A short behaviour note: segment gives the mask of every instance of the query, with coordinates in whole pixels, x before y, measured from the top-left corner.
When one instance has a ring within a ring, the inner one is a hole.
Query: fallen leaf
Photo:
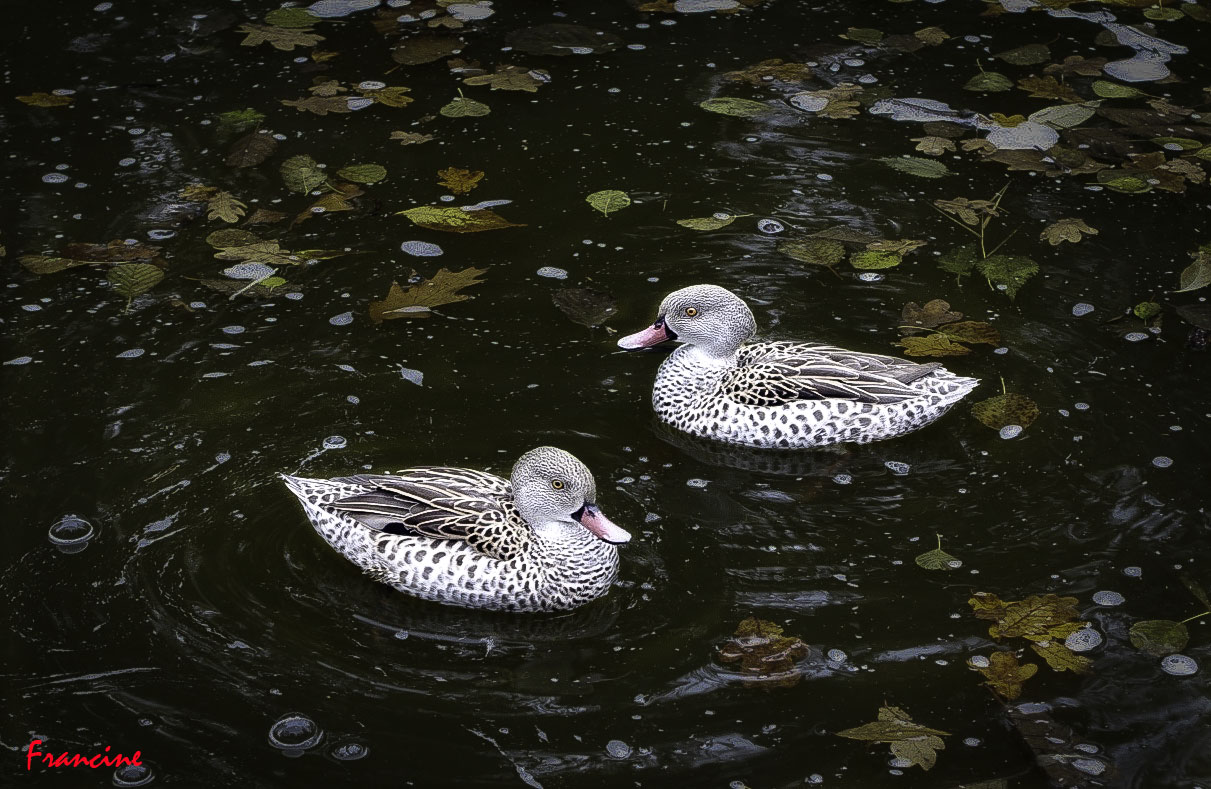
[[[402,145],[421,144],[431,141],[435,139],[434,135],[411,132],[399,131],[392,131],[389,139],[397,141]]]
[[[276,150],[278,142],[271,134],[265,131],[255,131],[240,138],[233,143],[226,158],[226,163],[230,166],[239,168],[256,166],[262,163]]]
[[[985,683],[1006,700],[1015,700],[1021,695],[1023,682],[1036,674],[1038,670],[1037,664],[1031,663],[1020,665],[1018,659],[1012,652],[998,651],[989,656],[989,666],[974,666],[986,679]],[[969,660],[968,665],[972,665]]]
[[[1059,640],[1051,640],[1031,644],[1031,648],[1038,654],[1043,657],[1051,668],[1057,671],[1071,671],[1078,674],[1087,673],[1091,670],[1093,663],[1091,659],[1075,653]]]
[[[235,223],[245,214],[246,204],[240,201],[227,191],[220,191],[209,200],[207,206],[208,211],[207,218],[211,220],[218,219],[228,223]]]
[[[1000,216],[1000,212],[995,202],[986,200],[971,200],[961,197],[948,200],[944,199],[935,199],[934,204],[937,208],[945,213],[954,215],[966,224],[973,226],[979,226],[984,218]]]
[[[940,356],[956,356],[969,354],[971,350],[966,346],[954,342],[944,334],[933,334],[925,336],[903,336],[897,344],[905,350],[905,355],[918,357],[927,356],[935,357]]]
[[[262,208],[257,208],[245,221],[242,225],[265,224],[271,224],[280,221],[286,217],[286,213]]]
[[[459,52],[465,46],[465,42],[460,38],[452,36],[439,36],[425,35],[407,39],[391,50],[391,57],[395,62],[405,65],[418,65],[433,62]]]
[[[934,136],[926,136],[919,138],[912,138],[913,141],[918,143],[915,149],[931,156],[940,156],[947,152],[957,150],[956,144],[951,140],[946,138]]]
[[[700,102],[699,106],[703,109],[714,113],[737,117],[751,117],[770,112],[771,107],[761,102],[735,97],[717,97]]]
[[[1092,89],[1095,94],[1103,98],[1132,98],[1143,95],[1143,92],[1133,87],[1128,86],[1104,80],[1097,80],[1092,83]]]
[[[511,65],[498,65],[494,74],[474,76],[463,79],[463,83],[470,86],[489,85],[493,91],[498,90],[536,92],[541,85],[545,84],[545,80],[540,77],[547,73],[540,70],[529,70],[523,67]]]
[[[953,173],[944,164],[938,161],[909,156],[883,157],[876,159],[890,168],[919,177],[928,178],[939,178]]]
[[[456,195],[466,194],[475,188],[485,175],[483,171],[474,171],[452,167],[448,167],[436,173],[439,177],[438,184],[447,188]]]
[[[902,256],[926,245],[925,241],[913,239],[880,239],[867,244],[866,249],[872,251],[893,253]]]
[[[251,243],[221,248],[214,256],[216,259],[245,262],[257,262],[272,266],[301,265],[304,261],[302,257],[280,248],[278,242],[258,240]]]
[[[1018,425],[1024,428],[1029,427],[1039,415],[1038,406],[1028,397],[1012,393],[1005,393],[977,403],[972,407],[972,414],[982,423],[996,431],[1008,425]]]
[[[1187,292],[1196,290],[1211,284],[1211,244],[1202,246],[1198,251],[1191,254],[1195,261],[1180,273],[1180,287],[1176,292]]]
[[[375,164],[358,164],[347,166],[337,171],[337,175],[351,182],[363,184],[371,184],[381,181],[387,177],[387,169],[381,165]]]
[[[70,105],[74,100],[74,96],[54,94],[42,92],[36,92],[29,95],[15,97],[26,105],[48,108],[66,106]]]
[[[976,269],[984,275],[991,286],[1004,291],[1012,299],[1026,282],[1038,272],[1038,265],[1028,257],[995,254],[976,262]]]
[[[295,28],[310,28],[319,21],[318,17],[312,14],[306,8],[276,8],[265,14],[264,20],[270,24],[278,27]]]
[[[164,276],[164,271],[158,266],[145,263],[125,263],[112,267],[106,275],[115,292],[127,299],[127,310],[134,298],[148,291],[161,281]]]
[[[1078,55],[1074,55],[1065,58],[1062,64],[1051,64],[1044,68],[1044,73],[1064,75],[1074,74],[1082,76],[1100,76],[1103,66],[1107,63],[1107,59],[1099,57],[1093,58],[1086,58]]]
[[[600,54],[613,51],[623,45],[623,39],[611,32],[592,29],[582,25],[559,23],[549,23],[510,32],[506,37],[506,42],[515,49],[534,55],[547,55],[562,56]]]
[[[1005,75],[995,72],[988,72],[982,71],[967,81],[964,85],[964,89],[979,92],[1003,92],[1013,89],[1013,82]]]
[[[571,321],[591,328],[601,326],[617,311],[616,301],[607,293],[592,288],[563,288],[552,292],[552,301]]]
[[[400,108],[412,103],[414,99],[406,94],[412,90],[402,86],[389,86],[382,88],[362,91],[363,98],[370,99],[376,103],[395,108]]]
[[[963,321],[942,326],[937,330],[950,338],[963,342],[999,345],[1001,341],[999,331],[986,322],[978,321]]]
[[[853,268],[863,270],[870,270],[885,269],[897,266],[904,260],[901,255],[894,252],[868,251],[856,252],[850,255],[849,262]]]
[[[1073,597],[1063,597],[1052,594],[1032,595],[1020,601],[1002,601],[998,596],[986,593],[977,593],[968,601],[977,619],[994,620],[988,631],[994,639],[1010,637],[1037,635],[1048,635],[1051,628],[1072,622],[1080,617],[1076,607],[1078,600]]]
[[[1021,89],[1027,91],[1031,97],[1054,99],[1072,103],[1082,102],[1083,98],[1070,87],[1058,82],[1053,76],[1031,76],[1018,80],[1017,86]]]
[[[345,96],[312,96],[304,99],[294,100],[281,100],[281,104],[295,108],[301,111],[311,112],[317,115],[324,116],[330,113],[348,113],[352,111]]]
[[[901,319],[903,324],[924,329],[933,329],[943,324],[955,322],[963,319],[963,314],[956,311],[951,311],[949,302],[941,299],[934,299],[927,302],[922,306],[914,302],[907,302],[902,310]]]
[[[460,96],[439,109],[441,115],[454,118],[465,117],[477,117],[486,115],[490,113],[490,107],[480,102]]]
[[[905,711],[898,707],[884,706],[878,712],[877,721],[853,728],[837,732],[838,736],[874,742],[890,743],[892,752],[896,757],[906,759],[926,770],[932,768],[936,762],[936,751],[944,749],[944,744],[940,737],[950,733],[914,723]]]
[[[1181,652],[1188,642],[1189,636],[1186,626],[1180,622],[1169,620],[1143,620],[1133,623],[1128,632],[1129,640],[1133,646],[1153,656],[1160,657]]]
[[[851,27],[840,37],[872,46],[876,45],[885,38],[885,33],[879,30],[871,28],[859,28]]]
[[[923,569],[932,570],[952,570],[958,568],[962,562],[956,557],[944,551],[941,546],[941,534],[937,535],[938,544],[936,548],[916,556],[913,561]]]
[[[222,141],[240,134],[256,129],[265,118],[264,114],[252,108],[246,108],[242,110],[236,110],[220,113],[217,117],[216,134]]]
[[[444,268],[439,269],[432,279],[426,279],[405,289],[394,281],[385,299],[369,303],[369,313],[372,321],[377,324],[387,320],[402,318],[426,318],[430,316],[432,308],[473,298],[460,291],[482,282],[478,278],[487,270],[470,267],[458,272],[452,272]]]
[[[289,51],[298,46],[313,46],[324,39],[324,36],[300,30],[275,26],[267,26],[245,23],[238,28],[238,32],[247,34],[241,45],[246,46],[255,46],[262,43],[268,43],[275,48],[284,51]]]
[[[729,214],[721,214],[708,217],[704,217],[676,220],[677,224],[684,227],[695,230],[704,231],[716,230],[729,225],[733,223],[737,217]]]
[[[1132,313],[1141,320],[1148,321],[1161,314],[1162,308],[1160,304],[1151,301],[1147,301],[1136,304],[1132,309]]]
[[[585,199],[592,207],[601,212],[607,217],[611,211],[618,211],[631,205],[631,198],[624,192],[617,190],[604,190],[589,194]]]
[[[512,223],[490,210],[465,211],[458,207],[446,206],[421,206],[396,213],[405,216],[418,226],[448,232],[465,233],[524,226],[523,224]]]
[[[1024,66],[1046,62],[1051,59],[1050,51],[1046,45],[1034,43],[996,54],[993,56],[1009,64]]]
[[[936,26],[931,26],[915,31],[913,37],[928,45],[933,46],[939,45],[952,37],[941,28]]]
[[[819,238],[810,238],[805,240],[783,241],[776,246],[777,250],[797,260],[814,265],[822,265],[830,268],[843,260],[846,254],[846,249],[841,243],[835,240]]]
[[[1082,233],[1089,235],[1097,235],[1099,231],[1089,226],[1082,220],[1078,218],[1062,218],[1048,226],[1041,232],[1040,239],[1048,241],[1052,246],[1056,246],[1065,241],[1076,243],[1082,240]]]
[[[301,193],[307,193],[326,182],[327,177],[316,161],[308,155],[304,154],[290,157],[280,165],[280,173],[287,188],[291,191]]]
[[[773,82],[793,83],[809,81],[813,75],[811,68],[803,63],[787,63],[780,59],[767,59],[759,62],[742,70],[727,72],[722,75],[724,80],[745,82],[756,87]]]
[[[81,259],[55,256],[37,255],[23,255],[17,257],[17,262],[32,273],[42,275],[56,272],[79,266],[90,265],[109,265],[110,261]]]
[[[789,686],[796,684],[802,676],[796,665],[808,655],[808,646],[798,638],[784,635],[783,628],[772,622],[751,617],[739,622],[733,637],[716,649],[716,657],[719,662],[728,665],[733,665],[750,679],[773,680],[775,685]]]
[[[190,184],[181,190],[179,194],[181,199],[192,202],[207,202],[219,191],[217,187],[209,186],[201,184]]]

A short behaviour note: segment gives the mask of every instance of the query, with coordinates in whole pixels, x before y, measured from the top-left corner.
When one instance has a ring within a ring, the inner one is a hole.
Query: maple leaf
[[[1048,241],[1052,246],[1056,246],[1065,241],[1076,243],[1082,240],[1082,233],[1089,235],[1096,235],[1099,231],[1089,226],[1082,220],[1078,218],[1061,218],[1045,228],[1040,235],[1040,239]]]
[[[995,652],[990,657],[988,666],[975,666],[969,662],[974,667],[986,678],[985,684],[1007,700],[1014,700],[1020,696],[1023,682],[1037,673],[1038,665],[1031,662],[1022,666],[1012,652]]]
[[[1017,84],[1020,89],[1027,91],[1031,97],[1054,99],[1070,103],[1080,103],[1084,99],[1070,87],[1060,83],[1053,76],[1031,76],[1019,80]]]
[[[431,141],[435,139],[434,135],[418,133],[401,131],[392,131],[390,137],[391,140],[398,141],[401,145],[420,144]]]
[[[457,195],[466,194],[475,188],[485,175],[483,171],[473,171],[451,167],[447,167],[437,173],[439,177],[438,184],[444,186]]]
[[[1087,58],[1077,55],[1066,57],[1062,64],[1050,64],[1044,68],[1044,74],[1057,74],[1061,75],[1074,74],[1085,76],[1097,76],[1101,74],[1102,68],[1107,62],[1107,58]]]
[[[466,211],[460,208],[451,206],[420,206],[396,213],[407,217],[419,226],[440,231],[461,233],[482,231],[512,227],[525,226],[510,222],[494,212],[489,210]]]
[[[952,140],[942,137],[932,135],[919,138],[912,138],[913,141],[918,143],[915,149],[931,156],[942,156],[946,151],[956,151],[956,145]]]
[[[182,189],[179,195],[181,199],[191,202],[207,202],[219,191],[216,187],[199,184],[191,184]]]
[[[901,320],[905,325],[927,329],[933,329],[943,324],[959,321],[963,318],[963,313],[951,311],[949,302],[941,299],[934,299],[927,302],[922,306],[914,302],[907,302],[902,310]]]
[[[838,736],[849,738],[890,744],[892,754],[928,770],[936,764],[936,751],[944,749],[944,744],[940,737],[949,733],[915,723],[903,709],[884,705],[879,711],[875,722],[837,732]]]
[[[522,67],[510,65],[498,65],[494,74],[469,77],[463,80],[464,84],[471,86],[488,85],[494,90],[508,90],[534,92],[546,81],[533,75],[546,73],[539,70],[529,70]]]
[[[487,270],[470,267],[458,272],[452,272],[444,268],[439,269],[432,279],[426,279],[406,289],[394,282],[383,300],[369,303],[369,315],[375,324],[388,320],[402,318],[428,318],[431,314],[432,308],[473,298],[460,292],[473,285],[481,284],[477,278]]]
[[[207,206],[208,212],[207,216],[209,220],[219,219],[228,223],[236,223],[245,213],[246,205],[234,197],[230,192],[220,191],[208,200]]]
[[[238,32],[247,34],[246,38],[240,44],[244,46],[255,46],[262,43],[268,43],[275,48],[288,52],[297,46],[313,46],[326,37],[303,30],[271,26],[267,26],[245,23],[238,28]]]
[[[329,113],[347,113],[352,112],[348,105],[348,98],[341,96],[312,96],[304,99],[294,100],[280,100],[283,105],[293,107],[301,111],[308,111],[323,116]]]
[[[802,63],[787,63],[780,59],[767,59],[759,62],[744,69],[723,74],[724,79],[734,81],[743,81],[754,86],[775,81],[790,83],[806,81],[812,77],[813,73],[810,67]]]

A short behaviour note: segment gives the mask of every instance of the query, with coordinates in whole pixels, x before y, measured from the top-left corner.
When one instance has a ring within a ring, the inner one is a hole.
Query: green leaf
[[[232,228],[215,230],[206,237],[206,243],[217,249],[221,249],[246,246],[257,243],[261,240],[257,235],[245,230]]]
[[[1097,235],[1099,231],[1089,226],[1082,219],[1069,217],[1060,219],[1045,228],[1040,235],[1040,240],[1045,240],[1054,247],[1063,242],[1079,243],[1083,238],[1082,233],[1089,235]]]
[[[970,349],[964,345],[954,342],[944,334],[939,333],[925,336],[903,336],[897,344],[904,349],[907,356],[953,356],[966,355],[970,353]]]
[[[337,174],[341,177],[354,183],[371,184],[383,180],[387,175],[386,167],[376,164],[361,164],[348,166],[339,170]]]
[[[1146,94],[1136,88],[1121,84],[1104,80],[1095,80],[1092,84],[1092,89],[1095,94],[1103,98],[1131,98],[1140,96]]]
[[[730,225],[737,217],[733,215],[726,215],[722,218],[715,216],[676,220],[677,224],[687,228],[702,231],[706,231],[715,230]]]
[[[854,41],[872,46],[878,44],[885,36],[884,32],[877,29],[869,28],[860,28],[850,27],[842,37]]]
[[[901,255],[895,252],[877,251],[861,251],[852,254],[849,259],[851,266],[856,269],[865,270],[885,269],[894,267],[899,265],[903,259]]]
[[[733,97],[719,97],[703,101],[699,105],[702,109],[719,114],[737,117],[751,117],[772,111],[770,107],[763,103],[746,99]]]
[[[1002,92],[1012,90],[1014,82],[1004,75],[996,72],[982,72],[969,79],[963,87],[967,90],[982,92]]]
[[[923,569],[932,570],[944,570],[949,571],[957,568],[961,563],[958,558],[946,552],[939,547],[930,551],[920,554],[914,558],[914,562]]]
[[[941,270],[956,274],[960,277],[970,274],[979,260],[979,253],[978,246],[974,244],[968,244],[955,247],[939,257],[938,265]]]
[[[936,751],[944,749],[944,744],[940,737],[948,735],[947,732],[923,726],[912,721],[905,711],[897,707],[883,706],[878,713],[878,720],[861,726],[837,732],[837,736],[873,742],[890,743],[891,752],[895,757],[905,759],[927,770],[933,767],[936,762]]]
[[[287,188],[294,192],[307,193],[324,183],[328,178],[315,160],[308,155],[303,154],[291,157],[283,162],[280,167],[280,172]]]
[[[1147,18],[1159,21],[1171,21],[1183,18],[1183,14],[1180,10],[1173,8],[1156,7],[1146,9],[1142,14]]]
[[[30,95],[17,96],[18,100],[28,105],[46,108],[65,106],[69,105],[74,101],[74,97],[69,95],[50,94],[45,92],[36,92]]]
[[[882,157],[877,160],[893,169],[919,177],[928,178],[939,178],[953,173],[944,164],[939,161],[910,156],[902,156],[900,157]]]
[[[1144,652],[1159,657],[1180,652],[1188,644],[1189,635],[1186,626],[1182,623],[1170,620],[1143,620],[1134,623],[1129,630],[1129,639],[1132,645]]]
[[[976,262],[976,267],[986,278],[991,285],[1004,290],[1009,297],[1013,299],[1021,287],[1038,272],[1038,265],[1028,257],[1004,255],[997,254]]]
[[[220,113],[216,127],[216,132],[220,138],[225,139],[256,128],[265,118],[264,114],[252,108],[246,108],[242,110],[236,110]]]
[[[611,211],[618,211],[631,205],[631,199],[625,192],[617,190],[604,190],[589,194],[585,199],[592,207],[601,212],[607,217]]]
[[[1054,594],[1032,595],[1020,601],[1001,601],[996,595],[985,593],[976,593],[968,602],[977,618],[995,621],[988,631],[993,638],[1023,637],[1039,640],[1047,640],[1057,637],[1064,638],[1067,634],[1084,626],[1078,620],[1077,599],[1073,597],[1062,597]],[[1063,635],[1057,635],[1056,628],[1064,628]]]
[[[1174,146],[1184,151],[1198,149],[1202,147],[1203,143],[1198,140],[1190,138],[1174,137],[1157,137],[1150,140],[1153,143],[1161,147]]]
[[[819,238],[809,238],[803,240],[783,241],[776,246],[777,250],[797,260],[814,265],[819,265],[831,267],[845,259],[846,249],[841,243],[835,240]]]
[[[207,204],[208,212],[207,216],[209,220],[219,219],[228,223],[234,223],[245,214],[246,204],[234,197],[230,192],[220,191],[210,198]]]
[[[136,297],[150,290],[164,278],[164,272],[159,266],[143,263],[126,263],[115,266],[108,271],[107,278],[116,292],[127,299],[127,306]]]
[[[440,108],[440,114],[447,117],[455,118],[484,116],[490,113],[490,107],[482,102],[460,96]]]
[[[1078,126],[1093,116],[1101,102],[1093,101],[1091,102],[1057,105],[1039,110],[1028,116],[1028,120],[1045,125],[1053,129],[1062,130]]]
[[[1001,341],[1000,332],[987,322],[977,321],[961,321],[939,327],[938,331],[950,338],[964,342],[999,345]]]
[[[1101,185],[1114,191],[1131,194],[1148,192],[1152,190],[1152,185],[1142,178],[1131,176],[1120,176],[1116,177],[1108,177],[1105,181],[1101,181]],[[1101,171],[1104,173],[1113,171]],[[1099,172],[1099,177],[1103,174]]]
[[[274,26],[286,28],[308,28],[314,25],[320,19],[303,8],[278,8],[270,11],[264,16],[264,21]]]
[[[56,272],[83,265],[106,265],[108,261],[78,259],[53,256],[37,255],[22,255],[17,258],[18,263],[32,273],[42,275]]]
[[[985,683],[1006,700],[1014,700],[1021,695],[1023,682],[1036,674],[1038,669],[1037,664],[1031,663],[1020,665],[1017,657],[1012,652],[998,651],[990,656],[988,666],[973,666],[969,661],[968,665],[977,669],[986,679]]]
[[[998,431],[1008,425],[1018,425],[1024,428],[1029,427],[1039,415],[1039,408],[1029,397],[1013,393],[1005,393],[977,403],[972,407],[972,414],[982,423],[988,427]]]
[[[396,213],[405,216],[419,226],[440,231],[461,233],[476,232],[513,227],[526,226],[510,222],[491,210],[465,211],[460,208],[451,206],[421,206]]]
[[[238,28],[238,32],[247,34],[241,45],[246,46],[255,46],[262,43],[268,43],[275,48],[284,51],[290,51],[297,46],[311,47],[324,40],[323,36],[298,29],[287,28],[278,26],[267,26],[245,23]]]
[[[1187,292],[1199,289],[1211,283],[1211,253],[1203,251],[1198,254],[1193,263],[1180,273],[1180,287],[1176,292]]]
[[[1133,307],[1132,312],[1139,318],[1146,321],[1160,314],[1162,310],[1161,305],[1155,302],[1150,301],[1146,301],[1138,304]]]
[[[1051,57],[1049,49],[1046,45],[1036,43],[1027,45],[993,55],[1003,61],[1015,65],[1034,65],[1048,61]]]

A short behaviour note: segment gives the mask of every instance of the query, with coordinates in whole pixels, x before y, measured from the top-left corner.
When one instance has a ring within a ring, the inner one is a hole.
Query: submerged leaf
[[[618,211],[631,205],[631,199],[625,192],[617,190],[604,190],[589,194],[585,199],[592,207],[601,212],[607,217],[611,211]]]
[[[1051,99],[1055,99],[1071,103],[1083,102],[1083,98],[1070,87],[1059,82],[1053,76],[1031,76],[1019,80],[1017,84],[1019,88],[1027,92],[1032,97]]]
[[[777,250],[797,260],[814,265],[822,265],[830,268],[843,260],[846,254],[846,249],[839,241],[821,238],[809,238],[803,240],[783,241],[776,246]]]
[[[675,220],[678,225],[691,229],[702,231],[716,230],[729,225],[734,222],[737,217],[734,215],[723,214],[709,217],[704,217]]]
[[[1036,43],[1027,45],[993,55],[1003,61],[1015,65],[1033,65],[1048,61],[1051,57],[1049,49],[1046,45]]]
[[[298,46],[313,46],[323,40],[324,36],[307,32],[301,29],[276,26],[265,26],[249,23],[245,23],[238,28],[238,32],[247,34],[245,39],[240,43],[244,46],[255,46],[262,43],[268,43],[275,48],[284,51],[289,51]]]
[[[337,175],[351,182],[363,184],[371,184],[381,181],[387,177],[387,169],[380,164],[359,164],[347,166],[337,171]]]
[[[568,318],[574,322],[591,328],[601,326],[617,311],[616,301],[607,293],[589,288],[563,288],[552,292],[552,301]]]
[[[753,679],[774,680],[776,685],[794,685],[801,678],[796,663],[808,656],[808,647],[799,638],[782,634],[784,629],[772,622],[750,617],[739,623],[733,638],[718,647],[716,656],[720,663],[735,664],[737,669]]]
[[[63,95],[40,92],[36,92],[29,95],[17,96],[18,100],[28,105],[47,108],[65,106],[69,105],[74,101],[74,97],[67,95]]]
[[[895,252],[867,250],[853,253],[848,260],[854,269],[867,270],[885,269],[894,267],[899,265],[903,259],[901,255]]]
[[[1082,240],[1082,233],[1089,235],[1096,235],[1099,231],[1089,226],[1082,220],[1078,218],[1062,218],[1048,226],[1041,232],[1040,239],[1048,241],[1052,246],[1056,246],[1065,241],[1076,243]]]
[[[469,77],[463,80],[464,84],[471,86],[488,85],[494,90],[501,90],[537,92],[538,88],[551,78],[542,70],[531,70],[521,67],[510,65],[497,65],[495,74],[487,75],[481,75]]]
[[[1187,628],[1183,623],[1170,620],[1144,620],[1133,623],[1128,633],[1131,644],[1142,651],[1154,656],[1161,657],[1179,652],[1187,645],[1189,637]]]
[[[483,171],[473,171],[452,167],[448,167],[436,173],[439,177],[438,184],[447,188],[455,194],[459,195],[468,193],[476,187],[485,175]]]
[[[327,180],[326,176],[316,161],[310,156],[304,154],[291,157],[284,161],[280,167],[280,173],[287,188],[295,192],[306,193],[319,186]]]
[[[270,24],[278,27],[293,28],[309,28],[318,22],[319,18],[304,8],[288,7],[290,8],[276,8],[265,14],[264,20]]]
[[[457,233],[476,232],[513,227],[519,227],[525,225],[510,222],[494,212],[489,210],[465,211],[461,208],[449,206],[420,206],[396,213],[405,216],[419,226],[431,229]]]
[[[989,659],[989,666],[975,667],[986,679],[985,683],[1006,700],[1016,700],[1021,694],[1023,682],[1036,674],[1038,669],[1037,664],[1031,663],[1021,665],[1014,653],[1001,651],[992,653]]]
[[[902,323],[925,329],[933,329],[943,324],[961,320],[964,314],[950,310],[950,305],[947,301],[940,299],[932,299],[922,306],[914,302],[909,302],[903,307],[901,317]]]
[[[1197,252],[1190,254],[1195,258],[1193,263],[1183,270],[1180,275],[1180,287],[1176,292],[1187,292],[1199,289],[1211,283],[1211,244],[1202,246]]]
[[[742,70],[723,73],[723,79],[733,81],[743,81],[755,87],[777,81],[787,83],[804,82],[810,80],[813,75],[811,68],[803,63],[787,63],[780,59],[768,59],[759,62]]]
[[[986,278],[990,285],[1004,291],[1012,300],[1021,287],[1038,272],[1038,265],[1028,257],[997,254],[978,261],[975,266]]]
[[[901,338],[898,345],[904,348],[906,356],[956,356],[969,354],[970,350],[967,346],[954,342],[944,334],[934,334],[925,336],[908,336]]]
[[[435,139],[434,135],[418,133],[401,131],[392,131],[390,137],[391,140],[398,141],[401,145],[422,144],[431,141]]]
[[[42,275],[56,272],[83,265],[106,265],[111,261],[80,259],[54,256],[38,255],[23,255],[16,258],[18,263],[32,273]]]
[[[980,402],[973,406],[972,413],[978,420],[988,427],[998,431],[1007,425],[1018,425],[1024,428],[1029,427],[1039,415],[1038,406],[1028,397],[1013,393],[1005,393]]]
[[[470,267],[458,272],[452,272],[444,268],[439,269],[432,279],[426,279],[404,290],[397,281],[393,283],[385,299],[369,303],[369,315],[375,324],[388,320],[402,318],[428,318],[433,307],[464,301],[472,297],[460,291],[482,282],[477,278],[487,270]]]
[[[220,191],[209,200],[207,206],[208,210],[207,219],[212,220],[219,219],[228,223],[235,223],[245,214],[246,204],[240,201],[227,191]]]
[[[280,100],[283,105],[293,107],[301,111],[307,111],[322,116],[332,113],[347,113],[352,112],[346,96],[311,96],[304,99],[292,100]]]
[[[719,114],[737,117],[751,117],[772,111],[770,107],[763,103],[746,99],[734,97],[719,97],[702,101],[699,105],[702,109]]]
[[[928,178],[939,178],[953,173],[943,163],[932,160],[909,156],[899,157],[882,157],[876,160],[893,169],[919,177]]]
[[[256,166],[260,164],[276,150],[278,142],[269,132],[254,131],[235,141],[232,146],[225,161],[230,166],[239,168]]]
[[[406,39],[392,50],[391,57],[395,62],[405,65],[418,65],[433,62],[458,52],[464,47],[465,43],[462,39],[454,36],[419,36],[412,38]]]
[[[164,271],[158,266],[145,263],[125,263],[112,267],[107,274],[107,278],[117,293],[125,297],[128,305],[136,297],[148,291],[161,281],[164,276]]]
[[[1013,82],[1005,75],[995,72],[982,71],[967,81],[964,85],[964,89],[979,92],[1003,92],[1013,89]]]
[[[986,322],[978,321],[962,321],[940,327],[938,331],[953,339],[963,342],[999,345],[1001,340],[998,330]]]

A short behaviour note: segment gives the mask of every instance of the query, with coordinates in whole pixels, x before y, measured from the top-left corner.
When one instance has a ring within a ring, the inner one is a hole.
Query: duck
[[[628,543],[632,536],[605,516],[598,506],[595,480],[585,465],[569,452],[545,445],[527,452],[516,461],[508,480],[484,471],[451,467],[415,467],[392,474],[359,474],[322,480],[278,474],[299,501],[316,532],[333,548],[375,580],[418,598],[469,608],[523,612],[563,611],[576,608],[606,594],[618,575],[618,545]]]
[[[976,387],[979,379],[955,375],[936,363],[921,364],[890,356],[860,352],[823,344],[788,341],[750,342],[758,327],[749,305],[734,293],[718,285],[700,284],[674,291],[663,299],[653,325],[616,341],[623,350],[637,351],[671,341],[683,343],[660,364],[652,391],[652,406],[660,419],[691,435],[739,445],[767,449],[804,449],[844,443],[866,443],[896,437],[931,424]]]

